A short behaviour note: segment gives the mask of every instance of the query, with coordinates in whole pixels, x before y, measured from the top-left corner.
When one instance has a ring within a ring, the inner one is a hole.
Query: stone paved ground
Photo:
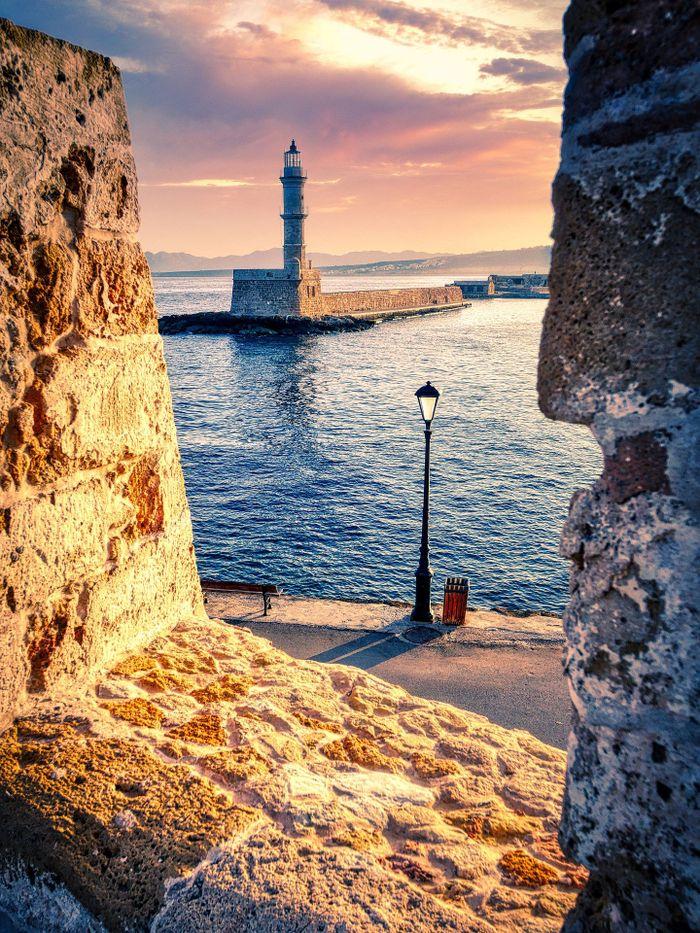
[[[267,616],[263,616],[261,595],[221,591],[205,584],[203,588],[207,602],[207,611],[211,617],[247,622],[269,622],[363,631],[401,632],[417,626],[410,618],[412,605],[400,602],[362,602],[347,600],[314,598],[285,595],[271,598],[271,608]],[[437,622],[429,628],[446,640],[453,642],[486,644],[499,641],[563,644],[564,640],[561,618],[553,614],[525,613],[475,608],[467,610],[465,626],[444,626],[439,622],[442,607],[438,604],[433,606]]]
[[[229,929],[249,931],[334,930],[558,930],[584,879],[584,872],[563,858],[556,841],[564,774],[564,754],[523,732],[505,730],[476,715],[415,697],[358,669],[293,660],[247,630],[195,618],[152,642],[145,652],[128,657],[77,696],[47,695],[24,713],[0,742],[0,819],[23,856],[37,868],[53,870],[109,929],[147,929],[155,916],[154,932]],[[0,906],[27,916],[41,908],[42,929],[86,930],[85,916],[69,923],[67,907],[57,921],[16,870]]]

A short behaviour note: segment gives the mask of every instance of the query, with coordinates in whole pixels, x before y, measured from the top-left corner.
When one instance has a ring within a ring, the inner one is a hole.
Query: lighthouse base
[[[261,269],[259,270],[234,270],[231,309],[232,313],[240,316],[273,317],[316,317],[324,314],[320,274],[317,270],[305,269],[292,273],[285,269]]]

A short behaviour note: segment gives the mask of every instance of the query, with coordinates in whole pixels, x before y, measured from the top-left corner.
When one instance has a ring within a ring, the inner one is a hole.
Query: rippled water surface
[[[295,594],[368,598],[411,598],[419,546],[423,451],[422,424],[413,392],[428,378],[442,390],[433,436],[432,555],[436,594],[447,574],[469,575],[475,605],[559,611],[567,599],[567,564],[557,556],[558,537],[571,493],[600,473],[599,449],[585,428],[546,421],[536,406],[535,369],[544,300],[490,300],[463,310],[383,324],[363,332],[302,337],[166,336],[165,346],[200,570],[203,576],[276,583]],[[231,283],[223,278],[155,278],[160,313],[225,309]],[[325,290],[444,283],[443,277],[371,279],[326,279]]]

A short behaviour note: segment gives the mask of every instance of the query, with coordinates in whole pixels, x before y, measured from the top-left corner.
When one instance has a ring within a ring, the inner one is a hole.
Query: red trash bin
[[[468,602],[469,586],[469,578],[457,577],[448,577],[445,582],[442,618],[443,625],[464,625],[465,621]]]

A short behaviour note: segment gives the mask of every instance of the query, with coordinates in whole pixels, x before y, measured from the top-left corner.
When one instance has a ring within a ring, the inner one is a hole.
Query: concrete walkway
[[[421,626],[410,621],[410,607],[405,604],[364,603],[289,597],[273,598],[273,607],[266,620],[262,615],[262,597],[206,591],[208,614],[250,629],[255,634],[270,639],[273,644],[296,658],[356,666],[423,697],[443,701],[485,715],[494,722],[510,728],[523,728],[549,744],[565,748],[570,706],[562,676],[561,659],[563,640],[560,618],[535,614],[522,617],[486,610],[469,611],[466,626],[448,629],[441,625]]]
[[[410,616],[412,605],[400,602],[367,602],[333,599],[310,598],[285,595],[271,598],[272,605],[267,617],[263,616],[262,595],[221,591],[205,585],[204,589],[209,616],[249,622],[279,623],[356,631],[379,631],[397,634],[416,627]],[[524,642],[562,645],[564,641],[561,620],[558,616],[538,613],[523,614],[485,609],[469,609],[464,626],[455,627],[438,624],[426,627],[441,638],[462,643],[478,644],[511,642],[517,644]],[[441,614],[441,604],[432,606],[438,620]]]

